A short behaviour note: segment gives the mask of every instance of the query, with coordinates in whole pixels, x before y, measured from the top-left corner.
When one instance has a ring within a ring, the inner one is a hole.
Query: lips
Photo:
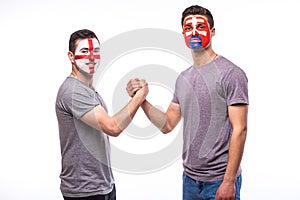
[[[94,73],[95,71],[94,67],[90,67],[90,69],[89,67],[90,73]]]
[[[88,65],[90,73],[94,73],[95,71],[95,64],[97,63],[89,63],[86,65]]]
[[[198,36],[191,36],[190,41],[192,43],[201,43],[202,41],[200,37]]]
[[[95,66],[97,64],[95,63],[90,63],[92,62],[86,64],[90,67],[90,68]]]
[[[191,42],[199,42],[202,41],[198,38],[191,38]]]
[[[202,39],[198,36],[191,36],[191,39],[190,37],[188,47],[192,49],[198,49],[202,48]]]

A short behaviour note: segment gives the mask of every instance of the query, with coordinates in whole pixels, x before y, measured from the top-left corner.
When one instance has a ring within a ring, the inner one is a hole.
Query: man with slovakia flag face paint
[[[182,33],[187,46],[191,51],[194,63],[188,68],[180,74],[176,81],[175,89],[173,98],[166,112],[160,111],[146,100],[143,102],[142,107],[145,113],[150,120],[155,125],[164,133],[168,133],[172,131],[182,118],[183,120],[183,151],[182,155],[183,163],[183,200],[229,200],[240,199],[241,178],[241,170],[240,165],[247,133],[248,89],[247,77],[243,70],[224,57],[215,53],[212,48],[212,39],[215,34],[214,21],[211,13],[208,9],[195,5],[185,9],[182,15],[181,25],[183,30]],[[140,80],[137,78],[129,81],[127,86],[127,90],[130,96],[134,96],[135,92],[141,88],[137,86]]]
[[[199,15],[192,15],[185,18],[183,24],[183,32],[186,44],[188,47],[194,50],[199,49],[206,48],[209,46],[211,39],[211,35],[214,35],[214,30],[213,26],[210,30],[210,26],[206,18],[206,17]]]
[[[109,136],[117,137],[131,122],[139,107],[145,99],[148,93],[148,88],[147,83],[143,80],[139,82],[141,88],[122,110],[112,116],[108,116],[106,106],[101,96],[93,87],[93,76],[100,64],[100,43],[95,33],[87,29],[83,29],[73,33],[70,38],[68,56],[72,66],[72,70],[70,74],[64,81],[60,87],[57,95],[56,104],[56,112],[58,123],[61,149],[62,163],[62,168],[60,176],[61,180],[61,191],[65,200],[116,200],[116,193],[113,174],[111,169]]]

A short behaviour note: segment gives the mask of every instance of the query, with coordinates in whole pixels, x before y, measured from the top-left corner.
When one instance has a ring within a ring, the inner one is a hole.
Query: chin
[[[87,72],[82,70],[81,72],[84,76],[89,77],[93,76],[94,74],[94,72]]]
[[[201,48],[193,49],[191,47],[191,51],[196,52],[201,52],[205,50],[205,48],[199,47]]]

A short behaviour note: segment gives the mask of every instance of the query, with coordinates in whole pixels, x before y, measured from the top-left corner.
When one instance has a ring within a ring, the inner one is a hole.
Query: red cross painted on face
[[[79,41],[78,45],[75,51],[75,61],[78,68],[87,73],[92,74],[96,71],[100,63],[100,45],[97,39],[95,38],[91,38],[87,39],[84,39]]]
[[[98,41],[95,39],[88,39],[87,44],[85,40],[79,42],[78,47],[77,46],[78,53],[76,50],[75,55],[75,60],[82,59],[100,59],[100,52],[99,54],[100,49]],[[94,44],[92,43],[95,43],[96,48],[94,48]]]

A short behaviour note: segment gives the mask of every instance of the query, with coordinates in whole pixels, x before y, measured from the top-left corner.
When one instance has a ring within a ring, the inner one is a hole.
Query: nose
[[[192,35],[196,36],[194,35],[196,35],[196,30],[194,28],[193,31]]]
[[[91,51],[89,58],[90,61],[94,61],[95,59],[95,57],[93,53]]]

